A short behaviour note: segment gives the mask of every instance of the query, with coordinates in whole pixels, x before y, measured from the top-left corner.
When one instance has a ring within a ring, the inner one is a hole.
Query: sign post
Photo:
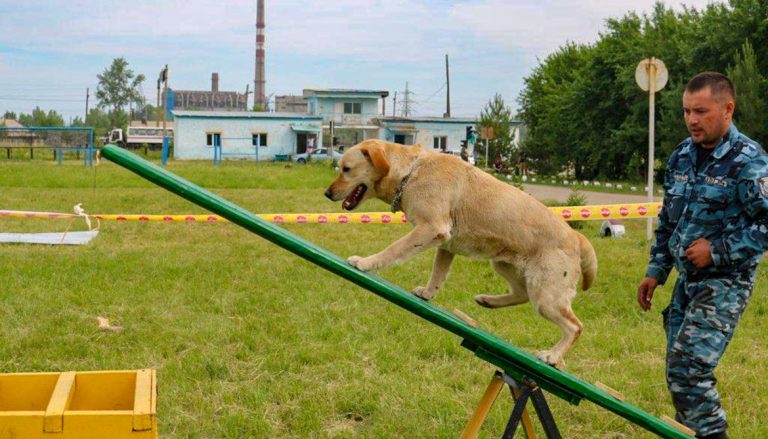
[[[494,138],[494,134],[493,127],[485,126],[481,126],[481,132],[480,137],[485,140],[485,168],[488,169],[489,167],[489,161],[488,163],[489,158],[488,154],[489,144],[489,140]]]
[[[655,159],[654,155],[655,119],[655,93],[660,90],[666,85],[668,78],[668,72],[663,62],[655,57],[651,57],[641,61],[638,65],[635,72],[635,78],[638,85],[642,90],[649,92],[649,129],[648,141],[649,145],[647,190],[649,203],[653,203],[653,187],[654,167]],[[653,218],[648,218],[647,223],[647,235],[646,237],[649,242],[652,238],[652,228]]]

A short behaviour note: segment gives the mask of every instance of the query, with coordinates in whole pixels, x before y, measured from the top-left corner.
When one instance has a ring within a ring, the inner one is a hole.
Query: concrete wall
[[[290,125],[313,125],[320,129],[320,120],[293,119],[245,118],[181,117],[177,115],[175,122],[174,157],[181,160],[192,159],[213,160],[213,146],[207,146],[207,133],[220,132],[221,136],[223,159],[234,159],[241,158],[256,159],[255,148],[252,144],[252,133],[267,133],[267,147],[259,147],[258,160],[268,160],[273,159],[275,155],[296,154],[296,133]],[[318,144],[322,144],[322,132],[317,132]]]
[[[379,116],[379,98],[347,97],[313,97],[308,97],[310,114],[323,117],[323,122],[327,124],[330,120],[334,120],[337,124],[358,125],[365,125],[369,124],[371,120]],[[361,103],[361,113],[344,115],[344,103]]]
[[[447,150],[457,152],[461,151],[461,141],[465,139],[466,135],[465,127],[469,125],[475,126],[473,123],[468,123],[452,122],[448,123],[434,122],[424,122],[405,121],[401,122],[386,122],[379,134],[381,139],[394,142],[395,134],[404,134],[388,128],[405,127],[415,127],[416,131],[412,133],[414,139],[413,143],[422,145],[425,150],[429,149],[433,149],[434,141],[434,137],[447,137]]]

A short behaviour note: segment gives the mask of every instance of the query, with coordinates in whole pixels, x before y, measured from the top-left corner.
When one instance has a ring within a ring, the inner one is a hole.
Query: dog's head
[[[342,208],[346,210],[352,210],[365,200],[375,196],[375,184],[387,175],[390,169],[390,163],[387,158],[385,142],[377,140],[367,140],[351,148],[345,152],[339,163],[339,174],[325,192],[325,196],[334,201],[343,199]]]

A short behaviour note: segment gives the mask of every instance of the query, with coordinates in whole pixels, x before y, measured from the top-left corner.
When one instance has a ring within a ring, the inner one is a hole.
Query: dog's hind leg
[[[560,365],[565,354],[569,351],[576,340],[581,334],[583,330],[583,325],[574,313],[571,307],[571,301],[576,293],[575,286],[558,291],[550,290],[546,292],[538,292],[538,294],[532,294],[532,302],[534,307],[539,314],[559,327],[562,334],[561,338],[554,347],[549,350],[540,352],[537,357],[547,363],[556,366]]]
[[[492,260],[491,264],[495,271],[507,281],[508,285],[508,293],[499,295],[479,295],[475,296],[475,300],[479,305],[489,308],[497,308],[521,304],[525,303],[529,300],[525,283],[517,269],[511,264],[505,262]]]
[[[447,277],[452,262],[455,254],[441,248],[437,248],[434,260],[432,274],[426,287],[418,286],[411,293],[425,300],[431,300],[437,293]]]

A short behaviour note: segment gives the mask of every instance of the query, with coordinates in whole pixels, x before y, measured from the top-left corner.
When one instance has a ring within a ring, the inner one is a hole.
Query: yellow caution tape
[[[256,216],[267,221],[278,224],[402,224],[408,223],[404,212],[391,213],[385,212],[369,212],[367,213],[298,213],[260,214]],[[656,217],[662,208],[662,203],[646,203],[583,206],[555,207],[549,208],[554,214],[567,221],[583,220],[630,219]],[[218,215],[209,214],[205,215],[151,215],[129,214],[91,214],[87,217],[105,221],[186,222],[229,222]],[[48,212],[40,212],[0,210],[0,218],[34,218],[45,219],[78,218],[83,215]]]

